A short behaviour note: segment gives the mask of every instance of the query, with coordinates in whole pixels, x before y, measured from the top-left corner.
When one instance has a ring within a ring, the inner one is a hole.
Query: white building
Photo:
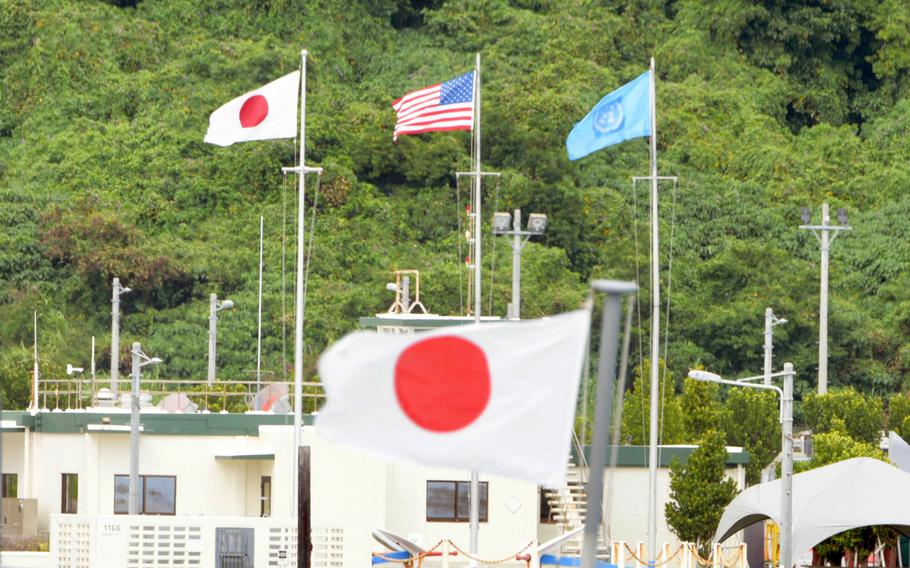
[[[139,469],[144,481],[140,508],[145,515],[253,519],[264,516],[292,521],[293,415],[261,413],[231,414],[177,414],[143,411]],[[358,558],[357,565],[369,566],[371,552],[384,549],[370,538],[371,529],[381,528],[410,538],[427,549],[445,538],[468,550],[468,472],[389,461],[334,445],[320,437],[312,426],[305,426],[301,442],[311,448],[312,518],[315,527],[344,526],[345,558]],[[2,416],[2,497],[37,500],[37,532],[49,534],[57,514],[86,516],[126,514],[128,499],[129,447],[129,414],[119,409],[94,409],[77,411],[5,412]],[[547,497],[532,483],[482,475],[479,557],[502,558],[520,550],[535,538],[543,542],[581,522],[568,488]],[[612,490],[611,540],[645,541],[647,490],[646,448],[622,448]],[[685,459],[693,448],[663,447],[658,482],[658,541],[676,542],[662,517],[669,481],[667,467],[674,456]],[[747,453],[734,451],[728,454],[728,474],[743,488]],[[570,479],[578,479],[578,469],[570,465]]]

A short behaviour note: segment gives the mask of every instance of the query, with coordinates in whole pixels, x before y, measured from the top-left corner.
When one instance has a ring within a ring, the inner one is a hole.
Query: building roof
[[[619,446],[617,453],[617,467],[648,467],[649,446]],[[658,446],[658,466],[664,468],[669,467],[673,459],[678,459],[684,465],[698,446],[692,445],[675,445],[671,446]],[[749,453],[742,448],[736,447],[727,447],[727,457],[725,462],[727,466],[744,465],[749,463]],[[586,460],[590,459],[590,446],[584,446]],[[608,461],[612,451],[613,446],[609,446],[607,451]]]
[[[294,416],[289,414],[253,413],[217,413],[177,414],[157,412],[142,412],[141,417],[143,435],[195,435],[226,436],[243,435],[258,436],[260,425],[293,425]],[[90,411],[44,411],[33,414],[25,411],[6,411],[2,412],[3,431],[12,431],[26,427],[33,431],[48,433],[82,433],[90,430],[101,432],[127,432],[131,414],[118,409],[104,413],[94,409]],[[304,425],[312,425],[314,415],[304,415]],[[121,428],[100,429],[101,426],[121,426]]]
[[[251,413],[212,413],[180,414],[155,411],[141,413],[142,435],[232,436],[239,435],[258,436],[260,426],[273,425],[293,425],[293,414]],[[119,409],[103,412],[94,409],[74,411],[43,411],[33,414],[26,411],[4,411],[0,415],[3,432],[21,431],[25,426],[34,432],[55,433],[115,432],[123,433],[129,431],[130,413]],[[648,446],[619,446],[617,454],[617,467],[647,467]],[[684,463],[698,446],[659,446],[659,467],[668,467],[674,458]],[[742,448],[728,447],[726,466],[743,465],[749,463],[749,454]],[[312,425],[316,415],[306,414],[302,417],[304,425]],[[584,446],[586,460],[590,455],[590,446]]]

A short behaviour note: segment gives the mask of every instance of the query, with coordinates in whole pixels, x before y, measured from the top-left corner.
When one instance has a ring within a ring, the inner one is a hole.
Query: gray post
[[[792,568],[792,514],[793,442],[792,432],[793,416],[793,390],[794,372],[792,363],[784,363],[784,378],[782,405],[782,435],[783,455],[781,477],[781,508],[781,523],[780,548],[781,568]]]
[[[772,361],[773,346],[772,339],[773,314],[772,310],[769,306],[765,311],[764,345],[764,385],[771,385]]]
[[[260,215],[259,265],[258,296],[257,336],[257,352],[256,375],[256,395],[254,398],[254,410],[260,410],[259,405],[259,397],[258,395],[261,390],[261,362],[262,316],[262,299],[263,277],[263,253],[264,217]]]
[[[113,278],[112,285],[112,310],[111,333],[111,359],[110,378],[112,395],[116,405],[119,404],[118,392],[119,370],[119,351],[120,329],[120,295],[129,291],[129,288],[124,288],[121,284],[119,278]]]
[[[135,342],[132,346],[131,354],[132,360],[132,372],[131,376],[132,382],[131,410],[130,449],[129,497],[128,514],[133,515],[139,514],[139,443],[140,409],[139,395],[140,391],[140,366],[141,346],[139,342]]]
[[[616,374],[622,296],[637,292],[637,284],[630,282],[604,281],[596,281],[593,286],[596,291],[605,292],[604,308],[599,356],[598,380],[596,390],[594,432],[591,447],[591,459],[589,463],[589,478],[587,488],[587,511],[582,552],[582,568],[594,568],[596,561],[598,533],[603,517],[603,487],[604,471],[607,461],[607,449],[613,401],[613,385]]]
[[[521,234],[521,213],[520,209],[515,209],[513,219],[513,263],[512,270],[513,274],[512,283],[512,302],[511,306],[510,319],[520,319],[520,299],[521,277],[521,251],[523,246]]]
[[[402,288],[401,295],[402,309],[403,313],[409,313],[410,307],[410,277],[405,275],[402,279]]]
[[[207,382],[209,386],[214,384],[216,376],[216,338],[217,304],[218,302],[216,294],[212,293],[210,296],[209,331],[208,336],[209,340],[208,349],[208,365]]]
[[[818,394],[827,394],[828,324],[828,286],[829,264],[829,230],[822,230],[820,236],[821,251],[820,274],[820,303],[819,326],[819,345]],[[825,202],[822,206],[822,225],[827,227],[830,223],[829,205]]]
[[[33,311],[34,323],[33,331],[34,335],[33,346],[34,351],[33,360],[32,389],[32,399],[30,409],[37,412],[40,407],[39,402],[39,383],[40,373],[39,369],[38,346],[37,321],[37,311]]]

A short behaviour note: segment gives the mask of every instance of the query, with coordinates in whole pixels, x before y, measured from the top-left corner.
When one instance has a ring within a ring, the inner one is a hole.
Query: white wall
[[[469,549],[469,522],[426,522],[426,480],[470,481],[469,471],[426,467],[390,461],[386,493],[388,501],[388,511],[386,529],[403,536],[419,533],[422,546],[430,548],[443,538],[448,538],[464,550]],[[494,476],[481,475],[479,480],[489,482],[488,522],[480,524],[478,539],[479,554],[484,558],[500,558],[525,546],[532,538],[536,538],[539,500],[537,484]]]
[[[640,541],[647,543],[648,495],[648,469],[643,467],[616,467],[612,485],[611,526],[611,539],[635,543]],[[664,513],[665,507],[669,500],[669,485],[670,481],[668,468],[659,468],[657,472],[657,542],[675,542],[679,540],[667,524]],[[744,489],[744,469],[740,467],[728,467],[725,472],[727,476],[737,482],[738,489]],[[607,497],[606,488],[608,473],[605,477],[605,500]]]

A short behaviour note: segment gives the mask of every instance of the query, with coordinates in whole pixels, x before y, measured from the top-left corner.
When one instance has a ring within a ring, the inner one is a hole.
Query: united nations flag
[[[650,98],[650,89],[651,71],[647,71],[637,78],[605,96],[571,131],[566,141],[569,160],[576,160],[596,151],[632,138],[647,136],[651,135]]]

